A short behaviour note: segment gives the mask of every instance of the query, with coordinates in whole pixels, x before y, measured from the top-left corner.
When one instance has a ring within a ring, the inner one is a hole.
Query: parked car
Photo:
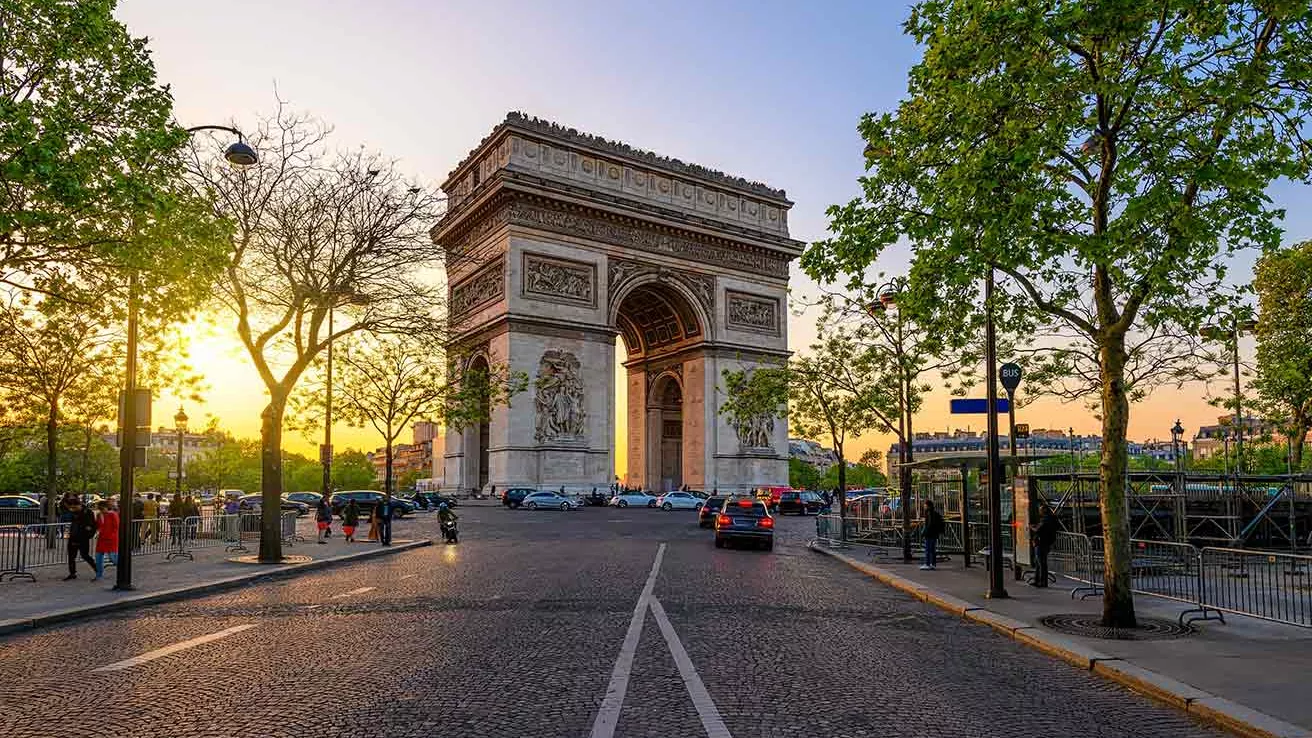
[[[307,492],[296,492],[283,495],[285,499],[306,504],[312,509],[317,508],[322,497],[321,493],[305,491]]]
[[[262,495],[256,494],[251,494],[239,498],[238,502],[240,511],[245,512],[252,512],[261,510],[262,506]],[[308,515],[310,511],[310,506],[304,503],[290,500],[285,498],[281,502],[280,509],[285,512],[295,512],[298,517]]]
[[[372,514],[374,508],[384,497],[383,493],[375,490],[350,490],[333,493],[329,504],[333,514],[339,517],[350,500],[355,499],[362,520],[367,520]],[[394,520],[415,512],[417,508],[414,503],[394,496],[392,500],[391,518]]]
[[[521,506],[531,510],[545,508],[549,509],[554,508],[562,510],[571,510],[582,505],[576,498],[564,497],[555,492],[547,491],[535,491],[524,496],[521,502]]]
[[[677,509],[691,509],[696,510],[701,508],[704,502],[701,498],[689,492],[677,491],[666,493],[657,498],[656,502],[658,507],[666,511]]]
[[[429,509],[436,509],[440,504],[444,503],[451,507],[455,507],[459,504],[457,498],[450,496],[446,496],[436,492],[418,492],[410,500],[417,503],[421,498],[426,503]]]
[[[25,495],[5,495],[0,497],[0,525],[20,525],[37,524],[42,522],[42,511],[40,502],[36,499]]]
[[[768,551],[773,549],[774,520],[765,504],[756,499],[744,497],[731,500],[725,504],[722,510],[715,518],[715,547],[721,548],[730,543],[750,543],[761,547]]]
[[[706,500],[698,512],[698,523],[700,528],[713,528],[716,516],[723,507],[728,498],[719,496],[712,496]]]
[[[820,514],[826,506],[824,500],[818,493],[807,491],[790,491],[781,493],[775,509],[779,515],[794,513],[804,516],[810,514]]]
[[[609,505],[622,508],[631,506],[638,507],[654,508],[657,506],[656,497],[640,491],[631,491],[618,494],[610,498]]]
[[[524,498],[529,494],[533,494],[536,490],[532,488],[507,488],[502,495],[502,502],[504,506],[511,508],[517,508],[521,505]]]

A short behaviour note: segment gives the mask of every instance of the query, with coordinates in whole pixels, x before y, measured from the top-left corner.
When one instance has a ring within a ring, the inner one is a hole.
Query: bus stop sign
[[[1008,393],[1011,394],[1015,392],[1022,378],[1022,369],[1018,364],[1012,363],[1008,363],[1001,366],[999,373],[1001,383]]]

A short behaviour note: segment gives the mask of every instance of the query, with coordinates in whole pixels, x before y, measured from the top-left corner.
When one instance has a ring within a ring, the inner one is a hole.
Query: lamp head
[[[189,418],[181,406],[179,410],[174,416],[175,426],[178,430],[185,430]]]
[[[224,152],[224,157],[227,161],[236,166],[242,167],[254,165],[258,162],[258,156],[254,149],[242,140],[238,140],[227,147]]]

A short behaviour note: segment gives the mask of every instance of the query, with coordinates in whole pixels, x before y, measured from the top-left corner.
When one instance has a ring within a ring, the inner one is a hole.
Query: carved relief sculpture
[[[450,311],[451,316],[462,316],[489,303],[502,299],[504,295],[504,264],[501,259],[497,259],[472,277],[457,285],[451,290]]]
[[[774,416],[767,413],[762,413],[740,422],[734,426],[741,445],[745,449],[772,449],[771,437],[774,427]]]
[[[593,305],[594,301],[595,268],[590,264],[549,258],[533,254],[524,254],[523,282],[525,294]]]
[[[778,311],[778,304],[775,299],[757,296],[738,292],[726,291],[727,302],[726,315],[727,324],[731,327],[763,332],[775,333],[779,332]]]
[[[585,432],[586,413],[584,388],[580,375],[580,362],[573,353],[553,349],[545,352],[540,361],[536,384],[536,441],[541,442],[582,439]]]

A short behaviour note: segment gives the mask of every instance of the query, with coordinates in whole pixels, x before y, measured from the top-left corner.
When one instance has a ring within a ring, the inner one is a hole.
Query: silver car
[[[581,506],[576,499],[564,497],[555,492],[547,491],[537,491],[525,496],[521,502],[521,506],[530,510],[545,509],[551,509],[570,510]]]

